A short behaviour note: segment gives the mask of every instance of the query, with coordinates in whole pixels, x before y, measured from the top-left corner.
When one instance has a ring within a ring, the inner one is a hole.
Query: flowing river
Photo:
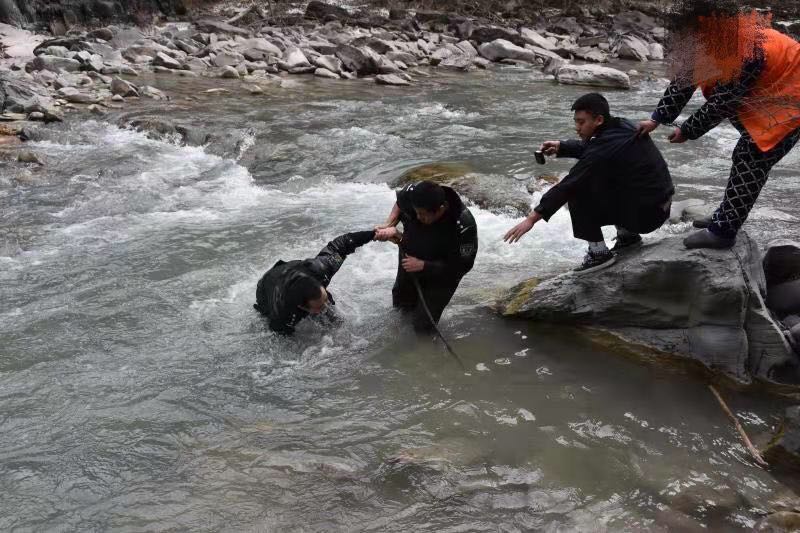
[[[469,369],[463,373],[438,342],[416,338],[390,306],[397,249],[372,242],[350,257],[331,285],[345,323],[331,330],[306,321],[292,339],[273,335],[252,307],[257,279],[277,260],[309,257],[337,234],[370,228],[384,220],[395,199],[387,181],[425,162],[454,162],[495,183],[498,190],[524,194],[528,178],[540,172],[531,154],[538,141],[573,136],[570,105],[586,89],[558,86],[531,70],[511,67],[466,75],[437,73],[410,88],[383,88],[367,82],[325,82],[303,76],[259,96],[243,95],[234,83],[229,94],[208,94],[220,80],[149,79],[174,97],[170,102],[141,102],[147,111],[210,133],[215,139],[203,148],[158,139],[90,117],[47,129],[30,146],[46,163],[40,171],[0,164],[0,531],[594,531],[690,529],[749,529],[786,488],[753,463],[701,377],[612,354],[571,331],[499,318],[488,307],[500,291],[524,279],[568,270],[583,257],[583,246],[571,237],[569,217],[564,210],[511,247],[500,240],[516,217],[473,207],[480,234],[479,256],[440,324]],[[726,124],[697,142],[670,147],[663,128],[655,133],[670,163],[680,198],[720,199],[737,133]],[[746,229],[760,242],[797,234],[800,149],[777,166]],[[779,421],[783,403],[775,398],[723,391],[750,434],[761,444]],[[606,92],[615,115],[646,118],[665,87],[662,81],[641,81],[633,92]],[[680,223],[646,237],[651,240],[688,229]],[[551,161],[545,170],[565,173],[570,161]]]

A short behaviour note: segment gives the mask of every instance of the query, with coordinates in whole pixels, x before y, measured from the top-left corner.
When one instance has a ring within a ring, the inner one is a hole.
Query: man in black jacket
[[[541,219],[548,220],[563,204],[568,204],[575,238],[589,242],[589,249],[583,263],[574,270],[582,274],[612,265],[615,260],[615,252],[641,243],[640,233],[649,233],[659,228],[668,218],[674,189],[667,165],[660,152],[649,137],[637,137],[637,128],[632,122],[611,116],[607,100],[601,94],[591,93],[581,97],[572,105],[576,130],[582,140],[550,141],[543,143],[542,150],[549,155],[578,158],[578,162],[564,179],[546,193],[530,215],[506,234],[504,240],[511,243],[516,242]],[[606,225],[615,225],[617,229],[616,245],[609,251],[600,228]]]
[[[419,298],[415,279],[435,323],[437,323],[464,275],[472,269],[478,249],[477,226],[471,213],[454,190],[428,181],[424,181],[404,187],[397,193],[397,200],[386,223],[378,228],[376,240],[392,240],[400,246],[398,271],[392,293],[394,306],[413,312],[412,323],[416,331],[429,332],[433,326]],[[399,221],[404,225],[402,234],[395,228]]]
[[[336,238],[325,246],[316,257],[303,260],[297,260],[286,262],[279,260],[270,270],[266,272],[257,285],[255,309],[269,318],[269,327],[274,331],[287,334],[292,334],[297,323],[309,315],[317,315],[325,311],[329,304],[336,304],[327,289],[332,278],[341,267],[347,255],[352,254],[356,249],[373,240],[376,232],[371,230],[345,234]]]

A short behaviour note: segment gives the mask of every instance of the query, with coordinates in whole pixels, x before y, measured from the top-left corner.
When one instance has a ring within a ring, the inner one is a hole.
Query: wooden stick
[[[738,419],[732,412],[716,388],[711,383],[708,386],[720,404],[723,410],[733,423],[746,447],[756,462],[758,464],[763,467],[769,467],[768,463],[763,459],[760,453],[751,442],[744,429],[741,425]]]

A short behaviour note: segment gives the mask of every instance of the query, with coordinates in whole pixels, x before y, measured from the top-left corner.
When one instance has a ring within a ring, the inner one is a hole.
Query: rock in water
[[[406,86],[411,84],[408,81],[395,74],[385,74],[381,75],[377,75],[375,79],[377,84],[385,85],[400,86]]]
[[[499,301],[498,309],[505,316],[523,317],[538,321],[592,327],[613,344],[621,341],[649,356],[664,356],[697,363],[742,383],[749,383],[755,378],[778,383],[796,383],[799,377],[797,360],[781,331],[763,304],[765,285],[760,255],[754,242],[742,231],[733,250],[685,250],[681,236],[671,237],[621,255],[615,265],[590,275],[577,276],[569,272],[541,282],[533,280],[516,287]]]
[[[779,240],[769,243],[763,262],[767,283],[767,303],[770,309],[782,317],[793,314],[800,314],[800,243],[787,240]]]
[[[768,462],[781,468],[781,470],[792,472],[796,474],[800,472],[800,406],[793,406],[786,409],[783,421],[772,441],[764,452],[764,457]]]
[[[480,45],[479,52],[483,57],[491,61],[499,61],[503,59],[512,59],[534,63],[537,56],[533,51],[517,46],[511,42],[502,39],[498,39],[491,42]]]
[[[626,89],[630,89],[631,85],[629,76],[623,72],[612,68],[595,65],[578,65],[569,64],[561,66],[556,74],[556,78],[559,83],[571,85],[582,85]]]

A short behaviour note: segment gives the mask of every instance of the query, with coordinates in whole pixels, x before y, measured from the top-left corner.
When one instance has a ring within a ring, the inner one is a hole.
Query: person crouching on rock
[[[672,47],[673,79],[649,120],[640,122],[640,132],[647,135],[661,124],[671,124],[680,114],[699,86],[707,100],[700,108],[670,134],[670,143],[682,143],[700,138],[727,118],[741,135],[732,154],[733,163],[722,202],[712,216],[695,222],[695,226],[702,229],[683,240],[687,248],[708,248],[725,249],[733,246],[738,232],[746,220],[768,178],[771,168],[790,152],[800,138],[800,43],[771,28],[771,17],[754,12],[740,11],[733,0],[685,0],[682,8],[671,15],[677,36]]]
[[[478,249],[477,227],[473,216],[453,189],[426,180],[406,187],[397,192],[397,200],[385,224],[377,227],[376,240],[396,242],[400,247],[396,280],[392,292],[393,306],[411,312],[411,322],[417,332],[428,333],[434,328],[424,306],[428,308],[434,323],[438,322],[444,310],[458,287],[462,277],[472,269]],[[396,226],[400,221],[403,225],[403,233],[399,232]],[[418,287],[425,302],[420,301]]]
[[[327,288],[333,277],[340,268],[348,255],[354,253],[356,249],[373,240],[376,234],[375,230],[344,234],[334,239],[325,246],[316,257],[303,260],[295,260],[287,262],[280,260],[264,274],[257,284],[255,309],[268,318],[270,329],[279,333],[292,334],[298,322],[310,315],[319,315],[330,310],[330,306],[336,303]]]
[[[558,209],[567,203],[571,217],[574,237],[588,242],[588,251],[582,264],[574,270],[579,273],[586,273],[606,267],[615,262],[615,252],[638,245],[642,240],[640,234],[655,231],[668,219],[674,189],[667,164],[655,144],[647,136],[636,138],[636,126],[628,120],[611,116],[608,102],[600,93],[589,93],[578,98],[573,105],[575,128],[581,140],[545,141],[540,149],[547,155],[577,158],[578,162],[565,178],[543,195],[540,202],[526,218],[506,233],[503,240],[514,244],[540,220],[549,220]],[[601,229],[605,225],[615,225],[617,230],[616,244],[612,250],[607,249]]]

